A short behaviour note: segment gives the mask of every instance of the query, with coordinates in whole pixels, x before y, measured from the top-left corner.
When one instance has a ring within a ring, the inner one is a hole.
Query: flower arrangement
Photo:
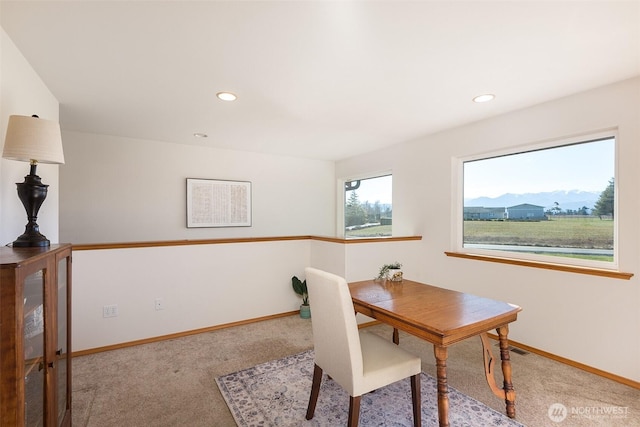
[[[397,261],[389,264],[384,264],[380,269],[378,275],[376,279],[382,280],[382,279],[394,281],[402,281],[402,271],[393,271],[396,270],[401,270],[402,264]]]

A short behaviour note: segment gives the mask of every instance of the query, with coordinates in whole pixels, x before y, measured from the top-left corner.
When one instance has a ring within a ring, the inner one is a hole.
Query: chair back
[[[312,325],[315,359],[315,363],[349,393],[353,396],[355,384],[362,380],[363,370],[362,353],[359,334],[353,305],[347,283],[344,278],[315,268],[306,268],[305,272],[309,296],[309,301],[312,308]]]

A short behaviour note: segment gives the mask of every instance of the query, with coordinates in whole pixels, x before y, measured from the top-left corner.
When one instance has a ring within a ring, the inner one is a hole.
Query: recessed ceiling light
[[[193,136],[197,138],[206,138],[209,136],[205,133],[194,133]]]
[[[226,101],[235,101],[237,98],[238,97],[234,94],[230,92],[220,92],[215,95],[221,100]]]
[[[481,94],[483,95],[479,95],[473,98],[473,102],[480,103],[492,101],[495,97],[495,95],[493,94]]]

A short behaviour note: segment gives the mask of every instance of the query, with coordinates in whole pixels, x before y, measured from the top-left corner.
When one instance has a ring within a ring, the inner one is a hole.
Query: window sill
[[[635,274],[610,270],[568,265],[522,260],[511,258],[473,254],[458,252],[451,252],[445,251],[446,256],[461,258],[498,263],[514,265],[551,270],[568,272],[591,275],[628,280]]]

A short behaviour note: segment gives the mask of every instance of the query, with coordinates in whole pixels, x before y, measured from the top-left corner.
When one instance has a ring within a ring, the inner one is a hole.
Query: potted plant
[[[306,280],[302,281],[295,276],[292,276],[292,285],[293,289],[296,293],[302,297],[302,303],[300,307],[300,317],[307,319],[311,317],[309,302]]]
[[[380,269],[378,275],[376,279],[381,280],[402,281],[402,272],[401,270],[402,264],[396,261],[396,262],[388,264],[384,264]]]

